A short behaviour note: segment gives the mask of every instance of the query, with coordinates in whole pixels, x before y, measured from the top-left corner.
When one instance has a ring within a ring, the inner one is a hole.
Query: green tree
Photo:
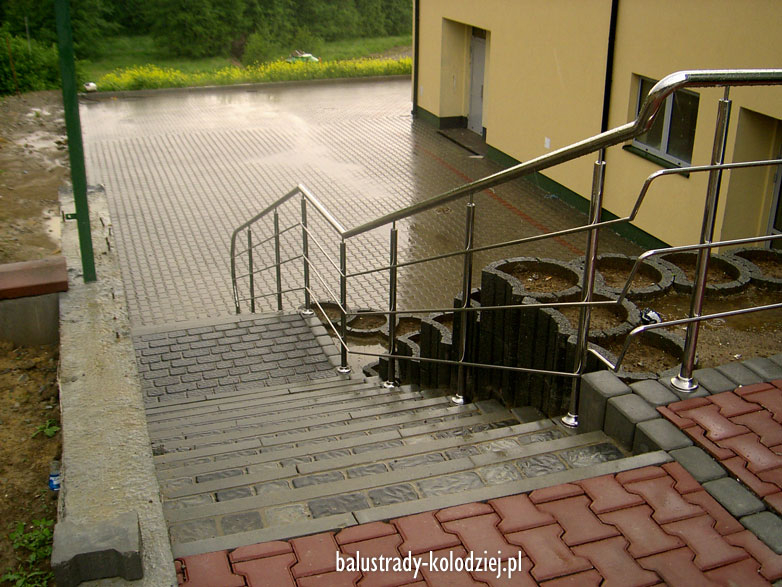
[[[110,7],[102,0],[70,0],[70,11],[74,42],[74,52],[78,58],[87,58],[99,54],[101,42],[105,36],[115,33],[117,28],[110,20]],[[30,37],[47,45],[57,42],[54,0],[2,0],[4,23],[13,35],[24,37],[29,29]]]
[[[386,35],[386,20],[383,3],[383,0],[355,0],[356,9],[359,13],[361,20],[361,32],[362,36],[373,37],[377,37]]]
[[[121,28],[121,32],[128,35],[140,35],[148,33],[150,29],[150,23],[148,6],[149,0],[107,0],[109,11],[109,17],[111,21]]]
[[[175,55],[191,57],[200,57],[227,54],[230,50],[232,41],[239,35],[242,28],[245,5],[244,0],[157,0],[150,8],[151,33],[157,44],[162,48]]]
[[[315,35],[327,41],[360,36],[361,32],[361,18],[355,4],[354,0],[298,0],[298,24],[306,28]]]
[[[57,49],[52,45],[48,45],[31,40],[29,47],[26,38],[20,37],[11,37],[6,34],[1,34],[3,49],[0,53],[0,95],[12,94],[16,92],[18,83],[19,92],[24,92],[60,88],[60,80],[59,59]],[[10,41],[10,47],[13,60],[13,71],[9,58],[6,40]]]
[[[383,0],[385,16],[386,29],[386,33],[390,35],[400,35],[412,33],[412,4],[410,0]]]

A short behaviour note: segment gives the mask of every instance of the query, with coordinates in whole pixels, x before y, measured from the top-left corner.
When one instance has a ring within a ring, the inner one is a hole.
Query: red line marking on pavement
[[[495,193],[493,189],[489,188],[482,191],[513,213],[536,228],[543,233],[548,233],[553,231],[516,207]],[[450,171],[469,183],[473,182],[475,179],[470,177],[438,156],[424,148],[420,148],[422,152],[434,159]],[[573,245],[560,237],[554,237],[555,241],[575,254],[580,256],[584,254],[584,250]]]

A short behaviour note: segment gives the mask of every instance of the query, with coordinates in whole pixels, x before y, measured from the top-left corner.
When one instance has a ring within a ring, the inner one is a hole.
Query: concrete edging
[[[65,222],[62,227],[62,249],[69,266],[69,291],[60,296],[60,403],[63,440],[62,481],[52,559],[56,570],[71,583],[112,576],[136,577],[132,561],[140,559],[144,577],[132,583],[137,586],[162,587],[178,584],[156,477],[132,342],[123,285],[114,246],[108,247],[114,237],[105,227],[110,226],[107,201],[103,192],[90,193],[90,213],[98,281],[90,283],[83,282],[76,222]],[[99,540],[101,535],[131,537],[120,544],[138,544],[129,551]],[[61,196],[63,210],[73,209],[71,192]],[[130,584],[124,579],[111,579],[110,585]],[[137,520],[135,527],[126,520]],[[133,542],[133,535],[140,535],[138,541]]]

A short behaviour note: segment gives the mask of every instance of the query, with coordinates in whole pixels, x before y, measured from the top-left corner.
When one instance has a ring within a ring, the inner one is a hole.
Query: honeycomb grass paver
[[[672,462],[662,466],[652,466],[541,489],[532,492],[402,517],[387,522],[374,522],[287,541],[277,541],[177,559],[181,585],[219,586],[233,581],[228,569],[251,586],[271,577],[281,585],[375,585],[506,584],[531,585],[545,581],[573,581],[580,585],[607,583],[643,585],[665,584],[686,586],[708,584],[710,579],[744,585],[768,585],[782,578],[782,558],[722,508],[680,464]],[[483,557],[495,557],[506,574],[510,564],[515,572],[508,583],[507,576],[466,567],[468,561]],[[756,515],[748,517],[746,525],[758,527],[769,535],[774,525]],[[459,558],[461,566],[446,569],[423,566]],[[212,564],[220,579],[210,583],[208,566]],[[403,564],[420,561],[419,573]]]

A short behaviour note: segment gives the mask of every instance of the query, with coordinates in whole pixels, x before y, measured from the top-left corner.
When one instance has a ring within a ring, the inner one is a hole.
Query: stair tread
[[[281,491],[275,491],[265,495],[259,495],[203,505],[178,509],[167,508],[166,516],[169,522],[178,522],[257,509],[277,505],[287,504],[363,490],[367,490],[407,482],[440,477],[481,468],[486,465],[518,460],[528,457],[592,445],[609,441],[604,433],[598,431],[529,445],[507,452],[503,455],[476,455],[395,470],[390,472],[314,484]]]
[[[284,540],[300,536],[341,529],[353,525],[386,520],[469,503],[486,501],[565,483],[571,483],[590,478],[648,466],[664,464],[672,458],[663,450],[550,474],[458,493],[422,498],[418,500],[354,511],[303,521],[265,527],[260,529],[184,542],[172,541],[172,549],[175,557],[189,556],[222,550],[229,550],[247,545],[277,540]]]

